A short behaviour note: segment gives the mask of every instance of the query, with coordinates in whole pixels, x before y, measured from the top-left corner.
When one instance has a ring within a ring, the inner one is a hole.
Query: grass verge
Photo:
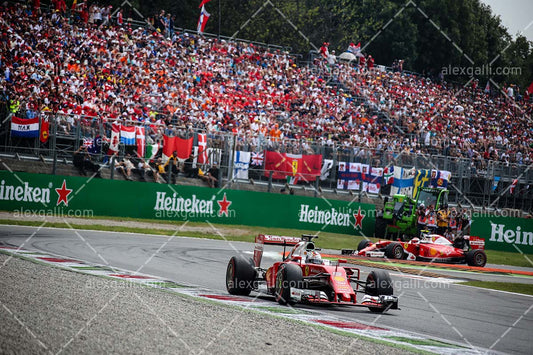
[[[533,284],[514,283],[508,282],[479,281],[470,281],[459,284],[465,285],[484,288],[505,291],[530,295],[533,295]]]

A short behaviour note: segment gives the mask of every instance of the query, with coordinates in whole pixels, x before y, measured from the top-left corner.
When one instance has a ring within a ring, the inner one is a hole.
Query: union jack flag
[[[259,152],[259,153],[252,152],[251,159],[251,164],[257,166],[263,166],[264,156],[263,152]]]

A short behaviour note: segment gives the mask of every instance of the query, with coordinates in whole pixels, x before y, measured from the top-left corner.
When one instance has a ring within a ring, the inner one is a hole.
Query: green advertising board
[[[170,185],[142,182],[122,181],[80,177],[60,176],[0,171],[0,209],[22,214],[60,216],[109,216],[201,222],[300,229],[372,236],[374,228],[374,205],[343,201],[292,195],[190,186]]]
[[[477,217],[473,219],[470,234],[481,237],[485,239],[485,249],[506,251],[529,254],[533,254],[533,219],[488,216],[486,217]]]

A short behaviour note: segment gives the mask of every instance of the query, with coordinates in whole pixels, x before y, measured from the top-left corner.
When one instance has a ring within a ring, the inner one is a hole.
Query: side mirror
[[[300,256],[294,256],[293,259],[293,261],[299,262],[301,265],[302,257]]]
[[[345,263],[347,263],[347,260],[345,259],[338,259],[338,264]]]

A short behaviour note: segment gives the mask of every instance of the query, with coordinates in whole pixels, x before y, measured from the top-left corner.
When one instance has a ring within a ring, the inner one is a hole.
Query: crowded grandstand
[[[498,177],[508,178],[508,185],[533,162],[532,96],[526,91],[519,92],[511,84],[501,90],[472,81],[465,86],[427,78],[404,70],[398,64],[392,68],[375,64],[369,55],[362,53],[363,60],[345,60],[320,52],[305,62],[285,49],[175,30],[170,24],[159,26],[157,20],[169,17],[163,13],[154,23],[132,23],[122,19],[122,11],[95,5],[67,10],[63,1],[54,1],[54,8],[44,9],[15,4],[0,7],[1,93],[5,109],[2,127],[5,152],[48,154],[60,143],[69,146],[62,151],[70,158],[84,144],[98,168],[88,170],[97,174],[100,168],[112,164],[129,178],[132,169],[151,171],[155,181],[172,182],[159,176],[170,171],[168,160],[173,158],[177,167],[173,174],[183,172],[190,154],[194,156],[195,173],[202,176],[214,165],[220,165],[224,179],[233,167],[232,151],[258,153],[275,150],[281,154],[321,154],[323,161],[332,160],[327,187],[338,188],[336,173],[339,162],[356,162],[375,167],[422,164],[425,168],[457,172],[459,164],[473,176],[493,170],[490,180],[494,180],[494,166],[501,170]],[[38,120],[40,127],[51,127],[44,137],[30,139],[37,145],[28,144],[28,138],[10,132],[13,120]],[[192,141],[197,148],[178,158],[165,152],[165,143],[172,137]],[[133,128],[133,141],[124,140],[116,130],[129,133],[132,126],[142,128],[142,143],[138,140],[140,130]],[[202,148],[209,148],[214,155],[198,160]],[[530,193],[527,175],[519,191]],[[130,166],[124,158],[127,153],[138,159]],[[81,172],[85,172],[83,162],[77,162]],[[258,157],[257,165],[264,168]],[[311,181],[304,176],[300,181]]]

